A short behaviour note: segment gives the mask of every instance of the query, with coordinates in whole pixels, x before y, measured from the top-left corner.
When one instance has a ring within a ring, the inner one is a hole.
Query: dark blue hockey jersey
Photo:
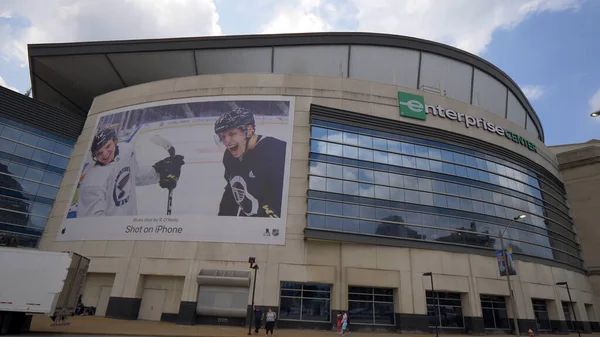
[[[224,177],[227,183],[219,207],[219,216],[244,216],[281,218],[281,211],[286,151],[286,142],[270,137],[259,136],[258,142],[254,148],[246,152],[241,160],[234,158],[229,151],[224,151],[223,162],[225,169]]]

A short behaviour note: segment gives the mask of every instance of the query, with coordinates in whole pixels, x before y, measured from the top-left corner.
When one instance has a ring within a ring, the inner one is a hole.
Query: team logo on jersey
[[[231,187],[234,198],[236,202],[240,207],[243,212],[248,216],[252,216],[257,214],[259,206],[258,205],[258,200],[248,192],[247,188],[247,184],[243,177],[239,176],[234,176],[229,182]]]
[[[116,206],[121,206],[125,204],[129,201],[130,196],[129,191],[130,193],[130,183],[131,173],[130,167],[125,167],[120,170],[115,179],[115,182],[113,190],[113,199]]]

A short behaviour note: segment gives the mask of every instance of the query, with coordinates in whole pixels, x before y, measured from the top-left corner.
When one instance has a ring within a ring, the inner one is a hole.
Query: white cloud
[[[0,86],[2,86],[14,91],[19,92],[17,88],[9,86],[5,80],[0,75]]]
[[[282,33],[320,32],[329,31],[333,29],[332,22],[327,22],[327,19],[319,11],[319,7],[323,5],[321,0],[302,0],[295,2],[278,2],[275,6],[274,13],[271,20],[265,24],[261,25],[261,33],[269,34]]]
[[[283,0],[276,2],[272,0],[254,0],[263,3],[279,4],[269,22],[261,27],[262,33],[282,33],[327,31],[336,30],[340,20],[352,20],[358,24],[356,31],[397,34],[427,39],[451,45],[475,54],[482,54],[492,39],[493,33],[499,29],[512,29],[532,14],[547,11],[561,11],[580,8],[580,0],[403,0],[347,0],[342,4],[337,0]]]
[[[540,86],[531,85],[529,86],[522,86],[521,88],[526,97],[531,101],[534,101],[539,99],[544,95],[545,91],[544,87]]]
[[[599,111],[600,109],[600,88],[599,88],[590,99],[588,103],[589,104],[590,112],[592,112]]]
[[[222,34],[218,21],[219,17],[213,0],[126,0],[42,0],[2,0],[3,7],[2,12],[3,18],[22,19],[29,21],[29,26],[21,28],[14,24],[10,26],[8,20],[0,21],[0,57],[10,62],[17,62],[21,66],[27,66],[27,44],[33,43],[65,42],[156,38],[213,35]]]
[[[390,33],[417,37],[436,41],[452,45],[475,54],[482,54],[491,40],[495,30],[513,28],[533,13],[545,11],[559,11],[579,8],[579,0],[505,0],[501,1],[491,0],[407,0],[400,2],[396,0],[374,0],[370,1],[356,0],[348,0],[359,10],[357,15],[359,24],[358,30]]]

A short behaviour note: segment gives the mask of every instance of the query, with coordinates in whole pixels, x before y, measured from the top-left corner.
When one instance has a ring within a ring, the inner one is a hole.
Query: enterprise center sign
[[[478,118],[441,107],[440,105],[434,106],[425,104],[423,96],[402,92],[398,92],[400,115],[406,117],[422,120],[426,120],[427,113],[430,113],[434,116],[451,119],[464,124],[466,128],[474,127],[481,128],[489,132],[494,133],[500,136],[504,136],[516,143],[520,144],[533,152],[537,152],[535,144],[513,132],[505,129],[492,123],[486,121],[482,118]]]

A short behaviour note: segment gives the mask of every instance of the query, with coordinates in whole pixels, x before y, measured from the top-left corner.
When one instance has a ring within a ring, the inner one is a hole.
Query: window
[[[4,127],[2,131],[1,136],[14,140],[18,141],[20,138],[22,134],[22,131],[16,129],[11,127],[5,126]]]
[[[470,92],[472,72],[472,67],[464,63],[430,53],[422,52],[420,75],[420,85],[426,90],[432,91],[463,102],[470,103]]]
[[[330,322],[330,306],[331,286],[322,284],[313,284],[290,282],[282,282],[281,285],[279,317],[282,320],[319,321]]]
[[[571,311],[572,308],[569,302],[562,302],[562,306],[565,318],[566,323],[568,328],[568,331],[575,331],[575,329],[574,322],[572,318]]]
[[[61,175],[55,174],[49,172],[45,172],[41,181],[45,183],[57,186],[59,186],[62,179],[62,177]]]
[[[299,47],[291,46],[289,47],[275,47],[273,58],[273,73],[297,73],[311,75],[333,76],[335,77],[340,75],[340,68],[345,74],[348,68],[348,46],[323,46]]]
[[[510,330],[509,320],[506,307],[505,298],[500,296],[480,295],[481,304],[482,308],[484,324],[485,329],[504,330]]]
[[[394,290],[389,288],[355,287],[351,285],[348,289],[348,314],[351,322],[359,324],[391,325],[395,325],[394,302]]]
[[[452,293],[436,292],[426,291],[427,309],[427,313],[429,320],[429,326],[432,327],[436,326],[436,310],[438,319],[437,326],[445,328],[460,328],[464,327],[464,322],[462,308],[461,295],[458,293]]]
[[[507,88],[491,76],[475,67],[474,73],[472,95],[472,104],[504,118],[506,111],[506,106]]]
[[[72,151],[73,147],[67,146],[63,144],[57,143],[56,144],[53,151],[64,156],[70,156]]]
[[[540,299],[532,299],[534,314],[538,330],[541,331],[551,331],[551,325],[547,308],[546,304],[546,300]]]
[[[414,50],[397,48],[354,45],[351,46],[350,69],[350,77],[370,81],[404,86],[410,88],[417,89],[419,62],[419,52]],[[339,72],[336,61],[331,61],[326,65],[333,71]],[[333,76],[340,76],[336,72]],[[376,59],[378,62],[371,62]]]

